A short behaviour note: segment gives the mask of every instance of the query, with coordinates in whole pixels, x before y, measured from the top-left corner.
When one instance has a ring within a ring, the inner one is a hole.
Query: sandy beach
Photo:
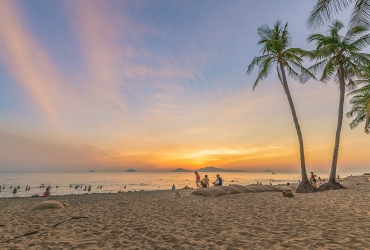
[[[364,177],[348,177],[341,182],[348,189],[308,194],[294,194],[295,198],[286,198],[279,192],[246,193],[213,197],[189,195],[194,190],[180,190],[181,198],[175,198],[175,191],[131,192],[112,194],[75,195],[44,198],[0,198],[0,249],[231,249],[369,249],[368,243],[370,222],[370,183],[364,181]],[[31,210],[35,206],[46,200],[65,202],[68,206],[59,209]]]

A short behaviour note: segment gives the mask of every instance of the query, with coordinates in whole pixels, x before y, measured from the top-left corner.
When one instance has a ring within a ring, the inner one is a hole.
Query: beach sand
[[[370,183],[363,182],[363,177],[349,177],[341,182],[349,189],[307,194],[295,194],[295,198],[284,198],[280,192],[249,193],[229,195],[215,198],[190,195],[192,190],[180,190],[181,198],[175,198],[175,191],[134,192],[115,194],[74,195],[44,198],[0,198],[0,249],[231,249],[369,249],[370,227]],[[31,208],[45,200],[52,201],[61,201],[68,204],[66,208],[31,211]],[[21,236],[31,232],[35,232],[31,235]]]

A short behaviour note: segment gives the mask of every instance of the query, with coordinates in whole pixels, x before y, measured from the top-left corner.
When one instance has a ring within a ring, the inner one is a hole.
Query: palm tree
[[[355,3],[353,10],[351,14],[350,23],[349,23],[351,27],[361,26],[366,27],[370,27],[370,0],[317,0],[316,4],[311,12],[310,16],[307,21],[307,24],[310,29],[319,27],[323,25],[327,22],[330,21],[333,16],[339,12],[349,7],[353,3]]]
[[[307,177],[305,162],[303,139],[295,109],[288,85],[286,73],[292,78],[304,82],[310,78],[315,76],[305,68],[302,65],[302,57],[306,56],[307,52],[297,48],[291,48],[292,39],[288,31],[288,22],[283,27],[280,20],[276,22],[271,30],[267,25],[260,26],[258,29],[258,33],[260,37],[258,44],[262,46],[262,55],[254,58],[248,68],[247,74],[250,74],[253,70],[255,66],[258,66],[258,76],[254,84],[253,89],[254,90],[260,81],[266,78],[276,66],[277,74],[288,99],[299,142],[300,150],[300,159],[301,165],[302,181],[296,192],[301,193],[315,192],[316,188],[311,185]]]
[[[365,85],[359,89],[353,91],[348,94],[349,95],[353,96],[351,100],[350,99],[350,104],[352,104],[352,107],[350,111],[346,114],[348,118],[350,118],[354,117],[354,119],[350,124],[350,128],[353,129],[358,126],[361,122],[365,122],[365,126],[364,129],[365,133],[369,134],[370,132],[370,84],[366,84],[368,85]],[[368,83],[370,79],[366,79]]]
[[[370,34],[362,35],[368,30],[363,27],[355,27],[348,30],[345,36],[341,36],[339,32],[344,26],[342,22],[334,20],[330,26],[327,35],[319,34],[313,34],[308,37],[309,42],[316,42],[316,50],[312,52],[311,57],[319,61],[308,69],[312,70],[315,73],[322,70],[322,74],[320,80],[326,82],[332,79],[339,84],[340,96],[339,102],[338,119],[332,163],[329,182],[319,187],[319,190],[325,190],[343,188],[343,186],[336,182],[336,171],[340,139],[343,117],[343,107],[346,87],[352,87],[356,77],[360,76],[364,65],[370,65],[370,55],[360,52],[362,49],[370,44]]]

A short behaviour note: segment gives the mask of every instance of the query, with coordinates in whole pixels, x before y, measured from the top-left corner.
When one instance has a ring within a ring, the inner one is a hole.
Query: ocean
[[[112,193],[133,191],[170,190],[173,184],[177,189],[181,189],[187,185],[192,188],[196,188],[195,179],[195,174],[191,172],[178,173],[172,172],[135,172],[131,173],[127,172],[0,172],[0,182],[1,188],[0,197],[29,197],[35,194],[43,195],[46,186],[51,186],[51,195],[65,195],[95,193]],[[287,183],[297,183],[301,178],[299,172],[293,173],[279,173],[273,174],[269,172],[224,172],[220,174],[223,179],[223,185],[236,184],[244,185],[257,183],[257,181],[263,184],[284,185]],[[216,179],[216,172],[200,172],[201,178],[207,173],[211,182]],[[328,178],[329,172],[325,173],[314,173],[324,179]],[[20,187],[16,194],[13,194],[13,188],[19,185]],[[91,192],[85,191],[83,187],[91,185]],[[26,185],[30,186],[30,191],[25,191]],[[337,173],[344,177],[351,174]],[[75,188],[76,185],[81,185],[82,188]],[[44,188],[39,187],[43,184]],[[98,186],[102,186],[101,190]]]

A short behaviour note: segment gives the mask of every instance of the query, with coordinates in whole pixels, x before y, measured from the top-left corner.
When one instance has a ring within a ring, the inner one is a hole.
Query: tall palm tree
[[[320,81],[326,82],[332,79],[339,84],[340,95],[339,104],[337,128],[330,176],[328,183],[325,184],[319,187],[319,190],[325,190],[343,188],[343,186],[336,182],[336,172],[342,123],[343,119],[343,107],[346,87],[351,87],[355,81],[354,78],[360,76],[364,65],[370,65],[370,55],[361,52],[362,49],[370,44],[370,34],[362,35],[368,30],[363,27],[358,27],[350,28],[344,36],[339,35],[339,31],[344,27],[343,23],[335,19],[330,26],[326,35],[320,34],[313,34],[308,37],[309,42],[316,42],[316,50],[312,52],[311,57],[317,60],[317,63],[309,68],[311,70],[315,73],[322,70]]]
[[[280,21],[276,21],[272,29],[265,25],[258,27],[258,33],[260,37],[258,44],[262,46],[262,55],[254,58],[248,68],[247,74],[250,74],[257,65],[258,69],[258,76],[254,84],[253,89],[254,90],[260,81],[266,78],[276,66],[277,74],[288,99],[299,142],[300,152],[301,171],[302,175],[302,181],[296,192],[304,193],[315,192],[316,188],[309,183],[307,176],[305,161],[303,139],[300,127],[288,84],[286,73],[292,78],[296,80],[298,79],[302,82],[307,81],[311,77],[315,78],[314,75],[302,66],[302,57],[308,53],[298,48],[291,48],[292,39],[288,31],[288,22],[283,27]]]
[[[347,8],[355,3],[351,14],[350,23],[349,23],[351,27],[362,26],[366,27],[370,27],[370,0],[318,0],[308,19],[307,24],[310,29],[319,27],[330,21],[333,16],[339,12]]]
[[[364,129],[365,133],[369,134],[370,132],[370,84],[367,84],[360,88],[349,93],[348,95],[349,95],[353,96],[351,100],[350,99],[350,104],[352,104],[351,110],[346,114],[348,118],[350,118],[354,117],[354,119],[350,124],[350,128],[353,129],[358,126],[361,122],[365,122],[365,126]],[[370,78],[366,80],[369,82]]]

